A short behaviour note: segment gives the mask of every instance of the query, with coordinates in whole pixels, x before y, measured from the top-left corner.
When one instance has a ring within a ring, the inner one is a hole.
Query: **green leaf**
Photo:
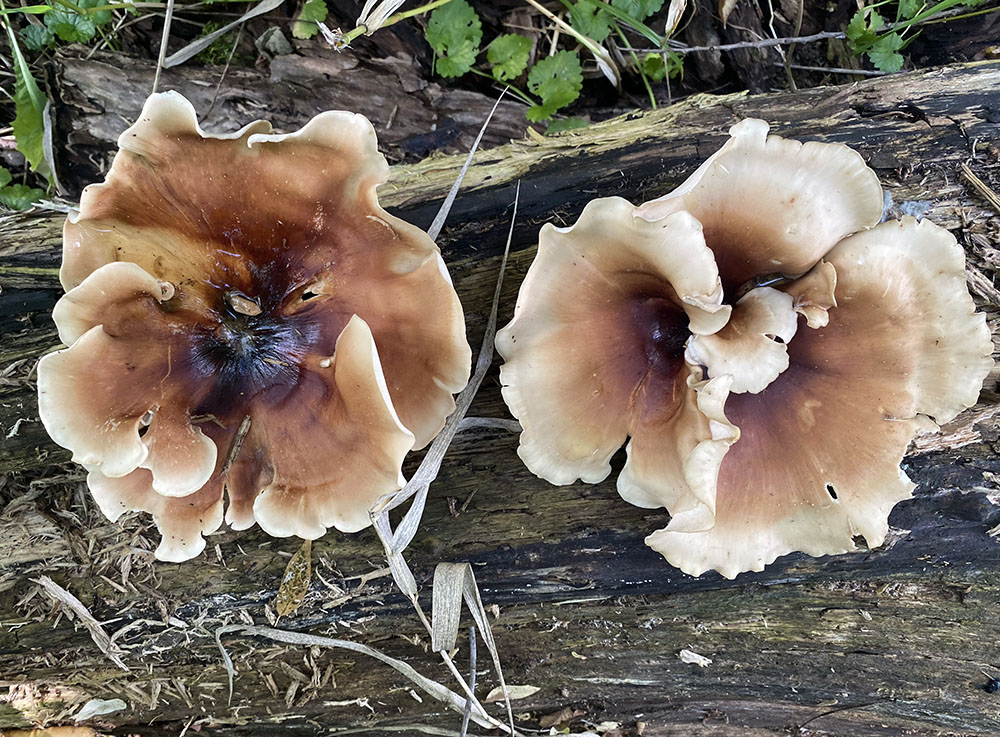
[[[537,122],[551,118],[555,112],[576,100],[582,88],[583,77],[581,65],[577,53],[565,50],[559,52],[540,61],[532,68],[528,78],[528,89],[541,98],[541,104],[533,106],[525,113],[530,121]]]
[[[566,131],[584,128],[589,126],[589,122],[583,118],[577,117],[572,117],[561,119],[554,119],[549,122],[546,131],[546,135],[549,135]]]
[[[475,62],[482,38],[482,27],[480,19],[470,4],[465,0],[452,0],[446,4],[435,9],[430,15],[425,35],[426,39],[436,54],[436,71],[443,77],[458,77],[469,71]]]
[[[328,14],[328,8],[323,0],[305,0],[297,19],[293,24],[291,33],[294,37],[300,39],[310,39],[319,32],[318,22],[324,22]]]
[[[12,181],[12,176],[8,169],[4,167],[0,167],[0,188],[4,187]]]
[[[86,17],[90,19],[96,26],[101,26],[110,23],[113,19],[112,10],[104,9],[92,13],[88,13]],[[102,6],[107,4],[107,0],[76,0],[78,6],[84,9],[88,9]]]
[[[498,37],[490,44],[487,50],[487,59],[492,65],[492,75],[499,81],[506,81],[514,79],[523,73],[528,64],[532,42],[527,38],[518,34],[507,34]]]
[[[26,209],[45,195],[45,191],[37,188],[33,188],[22,184],[11,184],[6,186],[0,187],[0,203],[13,210],[22,210]]]
[[[46,98],[39,88],[21,51],[10,23],[5,25],[11,51],[14,58],[14,70],[15,80],[14,89],[15,117],[11,125],[13,130],[17,150],[24,155],[32,170],[39,171],[48,178],[48,166],[45,162],[43,142],[44,132],[44,113]]]
[[[60,39],[68,43],[85,43],[91,40],[96,34],[96,25],[91,19],[74,12],[62,10],[54,10],[45,15],[45,24],[52,33]]]
[[[611,0],[612,6],[630,16],[636,20],[641,21],[660,10],[664,4],[664,0]]]
[[[570,19],[570,25],[582,34],[599,43],[603,42],[610,35],[612,18],[605,8],[603,3],[592,0],[580,0],[569,7]]]
[[[915,17],[925,5],[924,0],[899,0],[898,5],[897,21],[909,20]]]
[[[653,81],[662,81],[666,76],[666,65],[661,54],[649,53],[643,59],[641,66],[642,72]]]
[[[902,68],[904,60],[899,51],[903,45],[903,40],[898,33],[893,32],[877,39],[872,45],[868,52],[869,58],[878,70],[889,73],[897,72]]]
[[[867,8],[857,12],[852,18],[845,30],[847,38],[853,52],[859,54],[867,50],[877,39],[876,31],[884,25],[884,20],[875,9]]]
[[[40,51],[51,46],[54,42],[54,37],[47,27],[41,25],[29,24],[19,32],[26,48],[33,51]]]

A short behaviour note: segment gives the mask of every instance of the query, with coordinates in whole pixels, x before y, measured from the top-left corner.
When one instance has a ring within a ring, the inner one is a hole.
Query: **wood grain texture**
[[[486,605],[498,606],[493,625],[509,683],[537,685],[540,692],[514,705],[526,728],[567,707],[575,732],[605,721],[620,722],[622,735],[698,736],[1000,734],[1000,696],[982,689],[989,677],[1000,675],[1000,549],[986,531],[1000,523],[1000,438],[994,373],[980,405],[908,455],[904,467],[918,484],[915,498],[897,506],[886,546],[835,557],[786,556],[763,572],[727,581],[711,573],[695,580],[666,565],[641,539],[667,521],[663,512],[630,507],[613,490],[622,454],[608,483],[555,488],[529,475],[516,456],[516,437],[489,430],[460,434],[431,493],[423,525],[407,556],[430,604],[430,575],[437,561],[473,561]],[[35,414],[31,369],[37,356],[57,342],[47,313],[59,295],[57,280],[60,214],[8,218],[0,237],[0,495],[0,673],[11,694],[0,698],[0,728],[67,721],[88,697],[123,698],[129,709],[93,721],[115,734],[176,735],[187,725],[210,735],[313,735],[351,728],[365,734],[457,733],[460,718],[427,699],[417,702],[398,673],[358,655],[281,646],[237,637],[226,640],[238,671],[232,705],[227,704],[226,676],[212,634],[223,622],[263,622],[296,540],[271,540],[257,530],[211,536],[207,555],[182,566],[152,562],[150,519],[136,516],[114,526],[101,518],[72,467],[50,465],[67,457],[44,436]],[[571,223],[593,196],[621,195],[638,202],[670,190],[722,143],[729,125],[747,115],[767,118],[782,136],[850,143],[875,167],[897,210],[927,207],[927,216],[955,232],[969,253],[970,282],[996,333],[1000,311],[994,279],[1000,260],[1000,216],[958,176],[963,161],[996,190],[1000,174],[1000,62],[888,77],[845,87],[758,96],[699,97],[644,115],[630,116],[540,143],[522,141],[480,153],[441,240],[476,345],[482,333],[516,182],[521,180],[521,207],[500,315],[508,318],[541,222]],[[429,677],[449,682],[411,610],[386,577],[360,578],[383,567],[381,548],[369,530],[353,536],[331,534],[313,544],[315,577],[304,602],[280,627],[359,640],[406,661]],[[426,227],[461,161],[439,156],[395,171],[381,198],[401,216]],[[121,647],[130,672],[119,671],[30,581],[47,574],[83,601]],[[473,415],[504,416],[495,366],[473,408]],[[713,660],[705,669],[677,658],[687,648]],[[479,677],[483,695],[495,683],[484,669]]]

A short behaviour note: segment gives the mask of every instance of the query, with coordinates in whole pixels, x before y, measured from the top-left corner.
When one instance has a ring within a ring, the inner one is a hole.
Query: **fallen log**
[[[1000,732],[999,693],[987,688],[1000,674],[1000,653],[992,641],[1000,623],[1000,551],[988,531],[1000,522],[1000,425],[994,373],[978,406],[912,449],[903,466],[918,485],[915,498],[896,507],[885,546],[834,557],[786,556],[764,571],[728,581],[712,573],[696,579],[679,573],[642,544],[643,537],[666,522],[663,511],[636,509],[619,500],[612,481],[555,488],[527,473],[516,455],[517,436],[493,430],[460,433],[433,488],[419,534],[407,555],[428,600],[432,569],[440,561],[471,561],[487,606],[508,682],[541,689],[513,704],[520,728],[564,726],[631,735],[889,735],[988,734]],[[82,487],[81,475],[47,439],[36,418],[31,369],[38,356],[58,343],[48,315],[60,292],[56,279],[61,212],[7,217],[0,238],[0,495],[0,672],[9,693],[0,699],[0,729],[67,723],[89,698],[121,699],[126,707],[84,723],[115,734],[293,735],[345,730],[352,734],[457,734],[460,717],[420,693],[401,674],[361,655],[233,636],[223,642],[237,667],[232,702],[214,632],[226,623],[273,623],[275,593],[297,540],[272,540],[257,530],[211,536],[207,554],[182,566],[153,562],[151,520],[134,516],[116,525],[104,520]],[[1000,180],[1000,63],[990,62],[880,78],[858,85],[756,96],[699,96],[654,112],[622,118],[540,142],[530,139],[479,153],[440,241],[466,311],[473,346],[482,335],[517,180],[521,182],[521,202],[500,316],[508,318],[541,222],[570,223],[592,196],[621,195],[637,202],[669,191],[720,145],[730,124],[745,116],[765,117],[783,136],[850,143],[875,167],[897,211],[919,211],[953,231],[968,251],[970,285],[996,333],[1000,317],[1000,295],[994,282],[1000,262],[1000,215],[962,173],[962,164],[994,190]],[[331,534],[313,544],[314,579],[300,607],[278,627],[363,642],[458,690],[427,641],[409,603],[394,590],[374,533]],[[396,214],[426,227],[455,175],[461,158],[440,157],[395,169],[381,196]],[[108,635],[127,672],[106,657],[89,627],[46,594],[39,577],[46,575],[77,597]],[[505,417],[494,366],[472,413]],[[482,698],[496,682],[481,664],[477,691]],[[680,660],[681,649],[712,659],[706,666]]]

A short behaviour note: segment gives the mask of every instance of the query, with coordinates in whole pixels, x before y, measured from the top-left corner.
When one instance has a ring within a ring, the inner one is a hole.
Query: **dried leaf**
[[[687,0],[671,0],[667,13],[664,36],[669,39],[678,26],[687,6]]]
[[[121,699],[116,698],[111,700],[92,699],[85,703],[77,714],[73,717],[74,721],[78,722],[123,710],[127,708],[127,704]]]
[[[528,685],[511,685],[506,687],[508,696],[511,701],[527,698],[540,691],[539,687]],[[496,687],[490,691],[483,703],[492,703],[499,702],[504,700],[504,693],[502,687]]]
[[[300,606],[308,590],[311,580],[311,540],[306,540],[290,560],[286,568],[278,591],[274,601],[275,609],[278,616],[283,617],[293,614]]]
[[[722,21],[723,27],[725,27],[731,13],[739,1],[740,0],[719,0],[718,11],[719,9],[719,15]]]
[[[695,664],[703,668],[708,666],[713,662],[711,659],[687,649],[682,649],[678,654],[678,656],[683,663]]]

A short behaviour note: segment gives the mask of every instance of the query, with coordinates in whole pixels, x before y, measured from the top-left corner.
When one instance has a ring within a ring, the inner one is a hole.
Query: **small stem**
[[[389,17],[382,23],[380,27],[388,27],[402,20],[428,12],[436,8],[451,2],[451,0],[433,0],[433,1],[417,8],[397,13]],[[344,47],[348,46],[352,41],[359,37],[379,29],[370,29],[364,24],[360,24],[353,29],[347,32],[342,34],[340,40]]]
[[[504,85],[517,97],[530,106],[537,104],[527,93],[514,86],[507,82],[503,82]],[[470,70],[473,74],[498,82],[493,76],[485,73],[477,69],[473,68]]]
[[[451,2],[451,0],[433,0],[433,2],[428,3],[420,7],[397,13],[389,17],[382,25],[382,27],[390,26],[402,20],[425,13]]]
[[[639,74],[646,89],[651,105],[652,109],[657,109],[657,106],[654,93],[637,55],[633,49],[628,52],[635,63],[636,69]],[[625,46],[630,45],[624,33],[618,24],[614,22],[613,27]]]

